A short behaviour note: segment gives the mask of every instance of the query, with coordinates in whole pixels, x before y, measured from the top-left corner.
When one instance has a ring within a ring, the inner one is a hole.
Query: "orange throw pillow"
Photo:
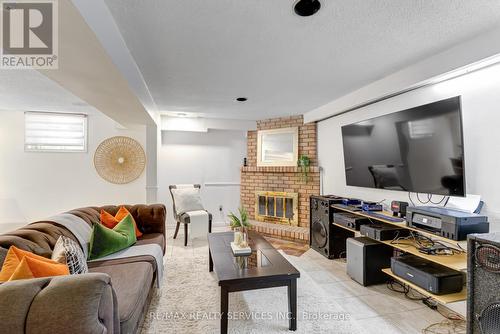
[[[22,260],[25,258],[36,260],[36,263],[46,263],[52,265],[56,264],[60,265],[60,263],[51,260],[46,258],[27,251],[22,250],[12,245],[9,249],[1,270],[0,273],[0,282],[4,282],[10,280],[12,276],[21,264]],[[40,274],[43,272],[37,271],[35,268],[34,270],[36,274]],[[66,265],[61,266],[65,267],[69,275],[69,271]],[[23,264],[23,268],[24,267],[29,264]],[[37,277],[45,277],[43,276],[34,276]],[[64,273],[64,270],[60,271]],[[53,276],[52,274],[47,276]]]
[[[24,256],[20,263],[12,275],[8,280],[11,281],[23,279],[27,279],[54,276],[69,275],[69,271],[68,266],[54,261],[49,262],[36,259]]]
[[[51,262],[52,260],[46,258],[27,251],[22,250],[12,245],[9,249],[6,257],[3,264],[2,269],[0,272],[0,282],[8,281],[11,276],[14,272],[20,263],[23,257],[29,257],[37,259],[41,261],[46,261]]]
[[[143,235],[142,233],[138,228],[135,221],[129,211],[123,206],[121,206],[115,216],[114,216],[107,212],[103,210],[101,210],[100,217],[101,224],[110,229],[112,229],[122,220],[128,215],[130,214],[132,219],[135,231],[136,237],[140,237]]]

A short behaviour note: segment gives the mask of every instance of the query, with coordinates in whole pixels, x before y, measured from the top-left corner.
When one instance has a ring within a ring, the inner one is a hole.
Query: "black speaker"
[[[338,228],[334,230],[334,226],[330,223],[333,221],[333,209],[330,205],[341,203],[342,198],[333,195],[329,196],[310,196],[310,246],[324,256],[331,259],[334,258],[338,258],[345,254],[346,246],[345,240],[350,237],[354,237],[354,233],[344,229]]]
[[[469,234],[468,241],[467,300],[467,334],[496,334],[500,333],[500,233],[492,233],[488,234]]]

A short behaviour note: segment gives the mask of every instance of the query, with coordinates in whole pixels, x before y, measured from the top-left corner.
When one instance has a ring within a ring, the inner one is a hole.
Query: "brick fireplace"
[[[309,237],[309,195],[319,194],[320,188],[320,176],[317,161],[317,132],[316,123],[304,124],[302,116],[289,117],[269,119],[258,121],[256,131],[249,131],[247,139],[247,166],[241,167],[241,202],[249,214],[250,219],[255,220],[255,228],[260,232],[281,238],[308,241]],[[295,166],[257,166],[257,131],[261,130],[279,129],[298,126],[298,154],[308,156],[311,160],[311,165],[307,182],[303,179],[301,170]],[[281,198],[277,196],[269,196],[264,205],[262,197],[260,198],[261,212],[266,204],[266,215],[259,215],[259,194],[267,194],[272,192],[278,194],[296,194]],[[293,196],[297,202],[294,216],[295,220],[285,216],[291,214],[285,209]],[[271,210],[274,216],[268,214]],[[277,213],[281,215],[276,218]]]
[[[256,191],[255,212],[255,219],[263,222],[267,221],[294,226],[298,226],[298,193],[293,193],[270,191]]]

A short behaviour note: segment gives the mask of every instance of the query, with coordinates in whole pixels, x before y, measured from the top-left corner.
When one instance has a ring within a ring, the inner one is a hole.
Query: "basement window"
[[[87,115],[81,114],[64,113],[42,112],[25,112],[25,151],[46,152],[87,152]]]
[[[432,119],[422,119],[424,120],[409,121],[408,124],[409,130],[409,134],[411,139],[420,139],[432,137],[434,134],[434,124]]]

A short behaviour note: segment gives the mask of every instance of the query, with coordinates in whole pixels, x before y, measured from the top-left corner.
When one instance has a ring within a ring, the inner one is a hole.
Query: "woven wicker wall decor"
[[[94,165],[99,175],[107,181],[116,184],[124,184],[132,182],[140,176],[145,168],[146,160],[145,152],[140,144],[135,140],[129,137],[120,136],[116,136],[104,140],[97,148],[94,157]]]

